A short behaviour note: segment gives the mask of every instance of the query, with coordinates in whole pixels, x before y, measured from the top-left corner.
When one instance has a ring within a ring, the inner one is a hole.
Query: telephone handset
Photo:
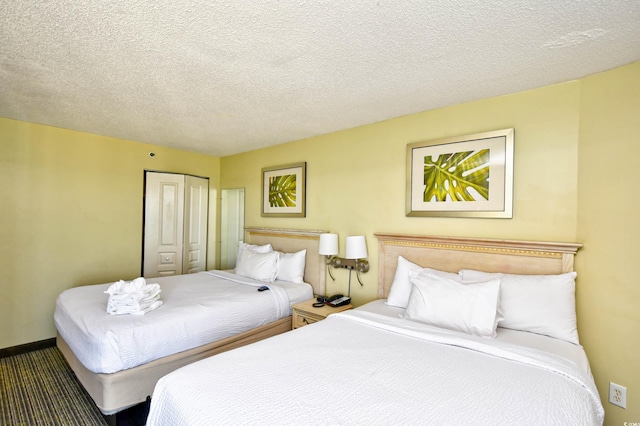
[[[332,307],[337,307],[346,305],[350,303],[351,299],[341,294],[336,294],[331,296],[318,296],[317,299],[318,303],[313,305],[315,306],[318,305],[318,307],[322,306],[324,303]]]
[[[350,297],[347,297],[340,294],[337,294],[332,296],[328,298],[327,305],[328,305],[332,307],[338,307],[346,305],[350,303],[351,301]]]

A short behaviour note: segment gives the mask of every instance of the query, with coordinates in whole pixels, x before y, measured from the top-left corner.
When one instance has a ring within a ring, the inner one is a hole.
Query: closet
[[[170,275],[193,273],[206,270],[207,244],[208,190],[209,179],[188,175],[145,171],[143,259],[142,276],[149,278]]]

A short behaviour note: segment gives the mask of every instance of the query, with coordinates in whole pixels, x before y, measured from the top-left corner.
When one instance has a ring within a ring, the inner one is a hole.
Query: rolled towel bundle
[[[132,281],[128,282],[121,280],[111,285],[105,292],[109,297],[107,305],[107,313],[114,315],[122,315],[127,314],[142,315],[161,306],[163,302],[159,299],[161,290],[159,284],[147,284],[144,278],[140,277]]]
[[[134,293],[144,289],[150,285],[158,285],[156,284],[147,284],[145,279],[143,277],[139,277],[129,282],[122,280],[120,280],[111,285],[105,292],[106,293],[112,295],[130,293]]]
[[[112,315],[142,315],[157,308],[163,304],[162,300],[157,300],[153,302],[136,305],[120,306],[114,307],[113,306],[111,310],[107,309],[107,312]]]

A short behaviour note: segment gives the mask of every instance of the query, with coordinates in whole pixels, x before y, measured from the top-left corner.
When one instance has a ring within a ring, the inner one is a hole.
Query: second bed
[[[266,283],[253,278],[260,276],[262,254],[251,255],[250,268],[241,275],[228,271],[210,271],[193,274],[155,278],[147,281],[160,284],[162,306],[144,315],[107,315],[106,310],[107,295],[103,293],[111,284],[78,287],[62,292],[57,301],[55,320],[58,331],[57,345],[82,384],[103,414],[110,415],[143,401],[150,396],[158,378],[186,364],[287,331],[291,330],[291,305],[324,293],[324,266],[317,252],[320,231],[306,231],[247,228],[248,242],[253,246],[270,246],[271,254],[275,251],[295,269],[304,271],[296,278],[290,278],[290,274],[283,274],[287,280],[278,279],[267,284],[268,290],[256,291]]]

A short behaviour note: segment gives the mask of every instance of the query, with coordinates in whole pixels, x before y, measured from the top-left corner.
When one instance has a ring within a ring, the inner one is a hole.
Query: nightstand
[[[338,307],[333,307],[326,305],[319,307],[313,307],[312,305],[317,302],[315,298],[307,301],[305,301],[292,306],[293,313],[292,316],[292,329],[299,328],[309,324],[323,320],[330,314],[345,311],[353,308],[354,307],[350,304]]]

